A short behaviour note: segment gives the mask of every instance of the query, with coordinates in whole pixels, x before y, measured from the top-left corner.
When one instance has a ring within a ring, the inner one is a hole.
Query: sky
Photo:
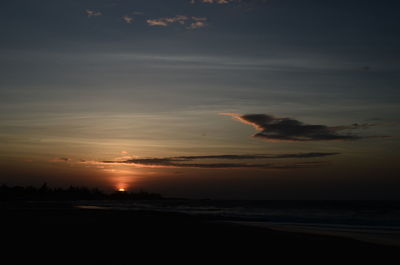
[[[400,22],[398,18],[399,1],[245,0],[15,0],[3,2],[0,12],[0,183],[11,185],[40,185],[45,182],[54,187],[82,185],[111,191],[122,188],[133,191],[141,189],[178,197],[228,199],[400,199],[399,158],[400,136]]]

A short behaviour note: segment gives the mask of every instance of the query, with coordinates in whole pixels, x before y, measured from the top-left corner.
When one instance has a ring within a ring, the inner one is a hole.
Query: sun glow
[[[135,177],[137,176],[137,172],[130,167],[129,166],[119,165],[112,165],[112,166],[102,169],[103,173],[105,171],[108,176],[110,184],[112,184],[109,186],[114,188],[112,189],[117,192],[127,192],[131,186],[132,186],[135,181]]]

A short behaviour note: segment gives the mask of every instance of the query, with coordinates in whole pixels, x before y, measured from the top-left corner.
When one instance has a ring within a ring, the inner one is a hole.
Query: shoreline
[[[178,258],[181,253],[204,258],[212,256],[229,258],[235,255],[241,258],[252,257],[260,259],[266,255],[283,257],[284,253],[297,253],[301,256],[311,251],[331,255],[332,251],[346,255],[355,257],[359,255],[376,256],[384,255],[389,256],[399,254],[400,248],[385,245],[373,244],[352,239],[326,235],[309,234],[296,231],[280,231],[265,227],[254,227],[236,223],[223,221],[203,216],[192,216],[180,213],[145,211],[127,211],[92,209],[78,209],[69,203],[57,204],[44,204],[2,205],[3,227],[6,227],[4,239],[10,246],[27,251],[35,250],[58,251],[60,256],[77,257],[77,254],[97,259],[97,264],[133,251],[137,256],[149,251],[173,253],[174,257]],[[73,264],[89,264],[86,262],[76,263]],[[37,243],[39,238],[43,243]]]
[[[251,226],[279,231],[298,233],[314,235],[337,237],[357,240],[357,241],[393,247],[398,247],[400,252],[400,232],[398,229],[394,230],[389,229],[387,230],[381,230],[377,229],[371,230],[362,229],[362,227],[354,226],[344,226],[347,228],[336,227],[329,225],[319,225],[303,223],[288,223],[266,222],[242,221],[233,221],[231,222],[246,226]]]

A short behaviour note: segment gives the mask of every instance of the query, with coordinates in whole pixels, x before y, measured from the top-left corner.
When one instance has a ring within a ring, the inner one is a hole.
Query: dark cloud
[[[289,158],[312,158],[330,156],[340,154],[338,153],[297,153],[293,154],[267,154],[245,155],[220,155],[198,156],[183,156],[177,157],[175,158],[182,159],[192,160],[199,159],[230,159],[234,160],[253,159],[268,159]]]
[[[194,168],[215,169],[221,169],[244,168],[248,168],[271,169],[285,169],[308,168],[314,168],[319,166],[325,164],[324,162],[315,162],[311,163],[306,163],[286,164],[282,165],[272,164],[258,164],[236,163],[174,163],[169,166],[180,168]]]
[[[51,162],[71,162],[72,160],[71,158],[63,157],[56,157],[58,158],[54,158],[49,161]]]
[[[310,168],[319,166],[323,164],[323,162],[306,162],[290,164],[253,163],[246,163],[242,162],[234,163],[219,162],[209,163],[194,163],[195,161],[208,159],[212,160],[244,160],[267,159],[273,159],[304,158],[315,158],[336,155],[339,153],[299,153],[297,154],[271,154],[249,155],[217,155],[195,156],[180,156],[176,157],[131,159],[120,161],[102,161],[102,163],[111,164],[130,164],[142,167],[162,167],[185,168],[204,168],[215,169],[238,168],[249,168],[280,169],[303,168]]]
[[[374,136],[364,137],[353,134],[348,130],[363,129],[376,125],[372,124],[353,124],[351,125],[330,127],[325,125],[310,125],[291,118],[278,118],[271,115],[263,114],[248,114],[242,115],[234,113],[225,113],[222,115],[229,115],[242,122],[253,126],[261,132],[254,135],[254,137],[261,138],[270,141],[294,141],[298,142],[309,141],[347,140],[356,140],[368,138],[383,138],[383,136]],[[340,131],[344,131],[347,130],[347,133],[339,133]]]
[[[367,123],[358,124],[360,123],[355,123],[351,125],[338,126],[332,127],[331,128],[331,129],[336,130],[348,130],[363,129],[367,129],[374,126],[377,126],[377,124]]]

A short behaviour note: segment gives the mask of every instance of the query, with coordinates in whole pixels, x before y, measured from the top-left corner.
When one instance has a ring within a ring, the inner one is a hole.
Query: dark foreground
[[[219,221],[173,213],[84,209],[78,209],[67,203],[18,203],[18,204],[1,204],[2,232],[2,259],[9,260],[5,264],[112,264],[167,263],[178,261],[187,264],[197,263],[238,262],[246,264],[265,263],[277,264],[288,259],[296,262],[305,261],[320,265],[335,260],[345,262],[351,259],[360,261],[376,259],[382,264],[397,261],[400,248],[365,243],[349,239],[274,231],[263,228],[247,227]]]

